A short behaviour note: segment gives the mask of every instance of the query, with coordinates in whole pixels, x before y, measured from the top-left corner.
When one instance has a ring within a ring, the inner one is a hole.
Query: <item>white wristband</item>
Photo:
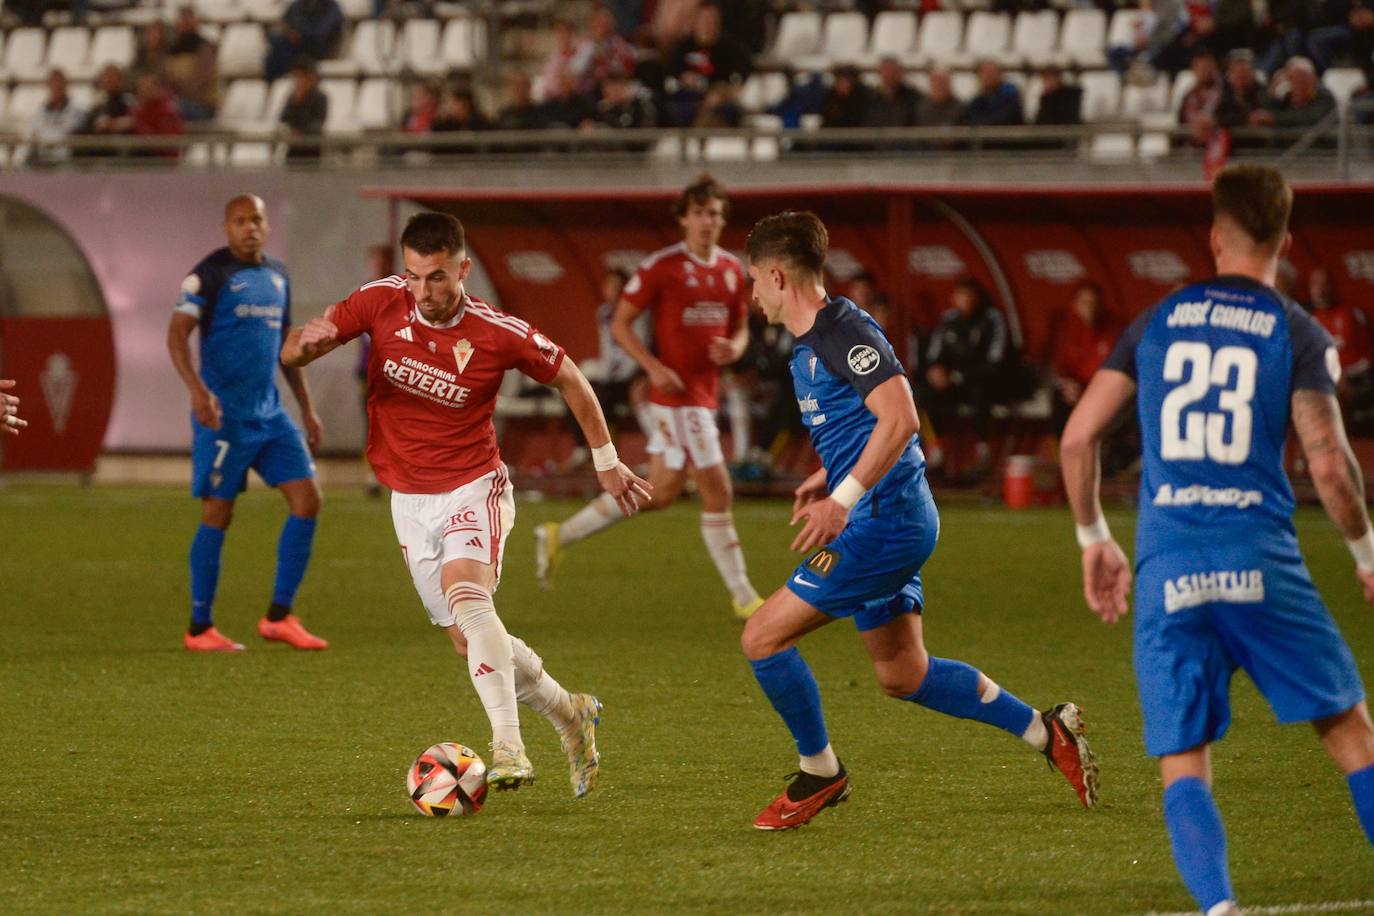
[[[866,492],[866,488],[851,474],[844,478],[830,495],[832,499],[839,503],[846,509],[851,509]]]
[[[1104,517],[1099,516],[1097,520],[1089,525],[1076,525],[1076,535],[1079,546],[1083,549],[1112,540],[1112,536]]]
[[[606,445],[591,449],[591,455],[594,468],[597,472],[601,472],[615,469],[620,463],[617,451],[613,443],[609,443]]]
[[[1351,553],[1359,570],[1367,572],[1374,572],[1374,528],[1370,528],[1361,538],[1347,541],[1347,546]]]

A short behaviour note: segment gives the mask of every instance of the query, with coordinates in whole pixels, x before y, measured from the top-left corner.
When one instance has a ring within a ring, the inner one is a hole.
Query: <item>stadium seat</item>
[[[1171,139],[1168,133],[1152,132],[1142,134],[1139,141],[1137,152],[1142,159],[1151,161],[1166,157],[1170,153],[1171,145]]]
[[[359,129],[355,115],[356,83],[351,79],[326,79],[320,81],[319,88],[327,98],[329,103],[324,129],[325,135],[332,135],[356,133]]]
[[[392,20],[368,20],[357,23],[349,40],[347,54],[336,60],[321,62],[321,74],[328,76],[351,76],[359,73],[370,76],[383,75],[400,70],[400,61],[393,58],[396,51],[396,26]]]
[[[45,101],[47,93],[46,86],[38,83],[29,83],[15,86],[10,93],[7,107],[5,111],[5,126],[8,131],[24,135],[28,134],[34,117]]]
[[[748,161],[751,152],[750,138],[744,137],[731,137],[711,136],[704,139],[701,153],[703,158],[709,162],[733,162]]]
[[[353,21],[368,19],[373,16],[373,0],[339,0],[339,4],[346,18]]]
[[[1130,134],[1107,133],[1094,136],[1090,148],[1090,157],[1095,160],[1119,161],[1133,158],[1135,154],[1135,141]]]
[[[827,70],[838,64],[856,64],[862,60],[868,39],[868,27],[866,17],[860,12],[839,12],[827,16],[824,22],[823,37],[819,52],[811,58],[799,57],[794,60],[794,65],[800,69],[815,70]]]
[[[975,73],[967,70],[959,70],[951,73],[951,90],[955,97],[966,102],[978,93],[978,82]]]
[[[1175,77],[1170,94],[1169,111],[1177,116],[1185,96],[1196,84],[1196,76],[1189,70],[1183,70]]]
[[[884,10],[878,14],[874,21],[867,53],[863,58],[865,64],[872,66],[885,56],[894,56],[904,61],[911,57],[915,49],[917,33],[917,18],[914,12],[907,10]]]
[[[921,23],[916,50],[913,56],[913,63],[923,67],[938,63],[944,63],[957,54],[963,40],[963,16],[955,11],[940,10],[926,14]]]
[[[47,40],[45,31],[40,28],[19,28],[10,32],[6,44],[4,58],[5,65],[4,70],[8,78],[20,81],[34,81],[43,79],[46,75],[44,65]]]
[[[483,21],[469,16],[461,16],[448,21],[444,28],[440,50],[440,54],[445,65],[451,69],[470,69],[486,57],[486,26]]]
[[[134,61],[136,53],[134,30],[127,25],[121,26],[103,26],[95,32],[92,40],[88,62],[92,73],[98,72],[101,67],[111,63],[126,69]]]
[[[235,142],[229,156],[229,163],[232,167],[241,168],[266,167],[272,165],[276,158],[274,144],[263,142]]]
[[[90,41],[90,34],[86,28],[77,26],[64,26],[55,29],[50,33],[46,51],[44,69],[58,68],[63,70],[70,79],[82,79],[89,77],[89,67],[88,60]]]
[[[254,129],[263,122],[266,108],[268,90],[266,82],[261,79],[240,79],[231,82],[225,92],[218,110],[217,118],[220,124],[227,129],[234,130]]]
[[[280,20],[289,4],[289,0],[240,0],[243,17],[257,22],[270,23]]]
[[[1147,114],[1168,112],[1170,97],[1170,83],[1167,74],[1159,74],[1151,85],[1141,86],[1128,81],[1121,92],[1121,114],[1131,117],[1139,117]]]
[[[395,100],[395,81],[384,77],[376,77],[363,80],[358,89],[355,104],[355,115],[358,129],[377,131],[394,129],[400,120],[399,107]]]
[[[263,113],[264,118],[272,127],[280,123],[281,114],[292,88],[292,79],[288,76],[279,78],[271,84],[268,90],[267,103]]]
[[[754,161],[776,161],[780,155],[780,140],[775,136],[757,136],[752,139],[751,154]]]
[[[218,49],[217,66],[221,78],[259,77],[263,75],[267,43],[263,26],[256,23],[241,22],[228,25],[223,31]]]
[[[1136,8],[1122,8],[1115,11],[1112,16],[1105,40],[1105,46],[1109,48],[1120,46],[1132,47],[1135,41],[1137,25],[1145,18],[1146,14],[1143,10]]]
[[[235,23],[249,18],[248,11],[241,6],[241,0],[195,0],[191,4],[196,11],[198,18],[206,22],[217,23]],[[168,14],[174,12],[173,6],[169,4]]]
[[[444,73],[448,69],[440,56],[441,25],[437,20],[416,18],[406,21],[400,39],[400,56],[402,64],[420,74],[432,76]]]
[[[1094,8],[1073,8],[1066,14],[1062,25],[1060,46],[1061,60],[1066,63],[1089,68],[1105,66],[1104,44],[1106,31],[1106,16],[1101,10]]]
[[[1034,12],[1021,12],[1017,16],[1013,27],[1010,48],[1003,61],[1012,66],[1026,66],[1038,68],[1055,62],[1059,30],[1059,15],[1051,10],[1042,10]]]
[[[784,14],[780,21],[774,44],[769,56],[781,63],[790,64],[797,58],[806,58],[816,55],[820,50],[822,38],[822,21],[819,13],[807,11],[792,11]]]
[[[755,112],[764,111],[781,101],[786,95],[788,87],[786,76],[778,72],[759,72],[755,71],[745,82],[740,93],[740,104],[746,111]]]
[[[1365,84],[1365,78],[1363,72],[1357,68],[1330,68],[1322,75],[1322,82],[1333,94],[1342,113],[1344,113],[1349,105],[1352,94],[1364,88]]]
[[[966,25],[965,46],[962,54],[952,54],[946,60],[952,65],[971,65],[985,58],[989,58],[1000,61],[1006,57],[1010,35],[1010,18],[1007,14],[981,10],[972,13]]]
[[[1032,74],[1026,81],[1022,94],[1023,110],[1026,123],[1033,123],[1038,112],[1043,89],[1042,82],[1038,74]]]
[[[1079,84],[1083,90],[1082,114],[1085,122],[1108,121],[1116,119],[1119,115],[1121,88],[1119,79],[1115,72],[1100,71],[1081,74]]]

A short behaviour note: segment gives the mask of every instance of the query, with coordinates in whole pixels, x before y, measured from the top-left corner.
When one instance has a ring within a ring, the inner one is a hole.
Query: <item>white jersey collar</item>
[[[415,320],[424,326],[435,329],[448,329],[457,326],[461,321],[465,313],[470,300],[466,293],[464,293],[458,311],[448,320],[441,323],[434,323],[427,320],[420,311],[417,304],[415,312]]]

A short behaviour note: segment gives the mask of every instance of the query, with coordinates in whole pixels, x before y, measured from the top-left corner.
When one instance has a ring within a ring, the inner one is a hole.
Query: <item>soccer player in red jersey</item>
[[[600,705],[590,694],[570,694],[543,669],[542,660],[522,640],[510,636],[496,613],[492,596],[499,582],[505,541],[514,521],[515,506],[507,470],[500,457],[492,420],[498,390],[506,369],[514,368],[559,390],[586,435],[601,484],[620,511],[632,515],[649,495],[648,485],[619,462],[603,416],[589,383],[560,347],[530,325],[464,293],[463,283],[471,269],[461,224],[452,216],[430,212],[412,217],[400,238],[406,274],[371,282],[288,336],[281,353],[284,364],[301,367],[366,332],[373,340],[368,370],[368,458],[379,480],[392,491],[392,520],[415,586],[433,623],[445,629],[459,654],[466,657],[470,678],[494,728],[487,782],[499,788],[517,788],[534,780],[519,729],[517,701],[531,707],[557,728],[569,758],[573,790],[579,797],[591,789],[599,763],[593,736]]]
[[[650,405],[655,425],[649,432],[653,497],[643,509],[664,509],[674,502],[686,484],[688,459],[701,497],[701,533],[712,560],[732,596],[735,616],[747,619],[763,602],[749,580],[731,512],[732,488],[721,447],[715,418],[721,369],[739,360],[748,344],[748,292],[746,275],[740,260],[717,245],[729,211],[725,189],[706,173],[682,191],[673,209],[685,239],[647,257],[626,286],[612,323],[612,336],[644,370],[650,382]],[[609,527],[625,517],[615,500],[604,493],[566,521],[541,525],[536,532],[536,573],[542,586],[549,588],[563,549]],[[635,319],[644,310],[652,312],[654,352],[634,330]]]

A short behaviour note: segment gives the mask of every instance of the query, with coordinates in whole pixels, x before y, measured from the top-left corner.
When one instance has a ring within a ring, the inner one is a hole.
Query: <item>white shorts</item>
[[[392,513],[395,530],[415,587],[434,625],[447,627],[455,623],[441,585],[441,567],[450,561],[468,559],[494,565],[498,584],[506,538],[514,523],[515,505],[507,468],[503,466],[452,491],[438,494],[414,494],[392,493]]]
[[[668,469],[682,470],[689,455],[694,468],[703,469],[722,464],[724,459],[714,410],[697,406],[673,407],[650,403],[649,407],[653,420],[653,428],[650,432],[646,449],[649,455],[660,455]]]

